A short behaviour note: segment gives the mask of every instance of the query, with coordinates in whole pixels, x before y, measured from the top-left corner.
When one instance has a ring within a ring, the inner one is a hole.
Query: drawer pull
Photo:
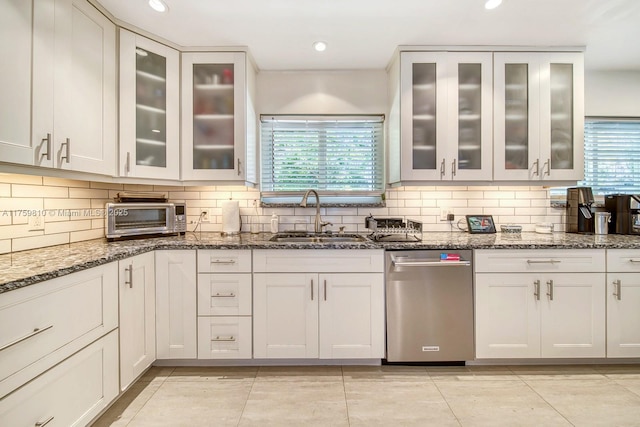
[[[212,341],[223,342],[235,342],[236,340],[237,339],[233,336],[225,337],[216,336]]]
[[[640,263],[640,259],[629,259],[629,262],[634,263]]]
[[[562,262],[559,260],[550,259],[548,260],[527,260],[527,264],[558,264]]]
[[[53,325],[50,325],[46,327],[41,329],[40,328],[36,328],[30,333],[14,341],[4,345],[4,346],[0,347],[0,351],[7,349],[17,344],[35,336],[52,328],[53,328]]]
[[[216,293],[215,295],[212,295],[212,297],[217,298],[232,298],[237,296],[233,293],[225,294]]]
[[[129,284],[129,288],[132,288],[133,286],[133,267],[131,263],[129,266],[130,267],[125,267],[125,272],[128,273],[128,279],[129,280],[125,279],[125,285]]]
[[[536,280],[535,282],[534,280],[534,295],[539,302],[540,298],[540,280]]]
[[[614,287],[614,291],[613,294],[616,298],[617,300],[621,300],[621,280],[615,280],[613,283]]]
[[[35,423],[35,427],[43,427],[47,425],[49,423],[54,419],[54,416],[52,416],[50,417],[44,421],[40,421]]]
[[[211,259],[211,264],[219,264],[232,265],[236,263],[237,262],[233,259],[226,259],[228,260],[220,259]]]
[[[552,301],[553,301],[554,297],[554,285],[553,280],[546,281],[548,288],[547,296],[549,296],[549,300]]]

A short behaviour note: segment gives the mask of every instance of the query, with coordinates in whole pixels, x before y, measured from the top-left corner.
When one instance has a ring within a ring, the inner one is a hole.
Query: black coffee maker
[[[567,189],[566,220],[566,231],[573,233],[593,234],[595,229],[595,223],[593,215],[591,211],[591,207],[594,202],[592,190],[590,187],[572,187]]]
[[[607,211],[611,213],[611,220],[609,232],[617,234],[640,234],[640,195],[614,194],[605,196],[605,207]]]

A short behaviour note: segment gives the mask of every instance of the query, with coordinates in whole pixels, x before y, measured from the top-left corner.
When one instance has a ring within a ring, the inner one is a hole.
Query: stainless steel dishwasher
[[[400,251],[386,251],[385,266],[386,270],[387,342],[387,362],[460,362],[474,359],[474,320],[473,295],[472,250],[452,251],[429,250]]]

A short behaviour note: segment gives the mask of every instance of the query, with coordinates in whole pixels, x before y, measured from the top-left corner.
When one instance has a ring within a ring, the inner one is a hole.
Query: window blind
[[[383,116],[261,116],[262,173],[261,184],[263,193],[301,192],[311,188],[332,195],[355,195],[380,194],[384,191],[383,130]]]

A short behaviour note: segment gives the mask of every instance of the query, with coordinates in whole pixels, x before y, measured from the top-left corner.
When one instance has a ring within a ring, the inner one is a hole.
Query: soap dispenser
[[[279,220],[278,215],[275,214],[277,213],[273,213],[271,217],[270,224],[270,230],[272,234],[276,234],[278,232],[279,226]]]

